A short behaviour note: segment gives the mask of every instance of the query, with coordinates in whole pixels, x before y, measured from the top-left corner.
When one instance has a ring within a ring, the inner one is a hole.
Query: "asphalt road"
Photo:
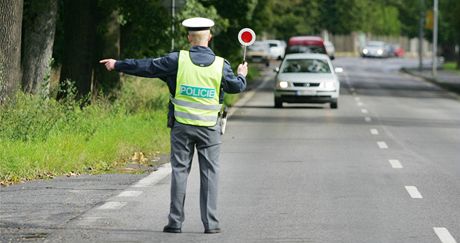
[[[47,229],[49,233],[37,240],[52,242],[392,242],[455,242],[460,240],[460,103],[458,97],[429,83],[398,72],[401,66],[417,65],[415,60],[340,58],[333,62],[346,70],[341,76],[342,87],[338,110],[329,109],[327,105],[288,104],[282,109],[273,108],[273,72],[264,72],[266,82],[235,109],[224,137],[221,160],[221,179],[219,205],[222,234],[205,235],[200,221],[199,208],[199,180],[196,160],[189,179],[185,221],[182,234],[168,234],[160,232],[167,221],[169,198],[169,177],[166,168],[154,173],[136,184],[127,178],[113,193],[106,193],[104,198],[76,216]],[[12,211],[8,222],[14,221]],[[2,203],[5,194],[2,189]],[[3,204],[0,212],[5,212]]]

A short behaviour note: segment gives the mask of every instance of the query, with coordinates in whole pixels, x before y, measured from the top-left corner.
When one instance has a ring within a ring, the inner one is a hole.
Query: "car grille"
[[[317,87],[321,84],[319,83],[307,83],[295,82],[293,83],[294,87]]]

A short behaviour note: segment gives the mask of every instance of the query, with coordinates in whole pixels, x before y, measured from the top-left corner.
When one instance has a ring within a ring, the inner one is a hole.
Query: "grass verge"
[[[442,66],[443,69],[446,70],[458,72],[460,73],[460,70],[458,69],[457,68],[457,63],[455,62],[445,62]]]
[[[0,107],[0,180],[4,184],[39,178],[46,178],[70,173],[74,174],[83,173],[104,173],[124,164],[134,152],[141,151],[148,156],[169,152],[169,131],[166,127],[166,120],[168,96],[167,88],[162,81],[158,80],[133,78],[129,77],[124,79],[123,86],[117,100],[113,103],[103,99],[94,100],[92,104],[81,109],[78,103],[70,100],[66,101],[44,100],[38,97],[22,94],[18,94],[14,102],[6,106]]]

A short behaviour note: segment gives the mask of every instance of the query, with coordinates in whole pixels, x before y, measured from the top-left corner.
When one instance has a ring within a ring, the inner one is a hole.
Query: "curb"
[[[434,78],[429,77],[422,75],[416,73],[411,71],[411,70],[406,68],[402,68],[401,67],[400,72],[405,73],[414,77],[416,77],[433,84],[445,91],[451,96],[456,99],[460,100],[460,94],[457,93],[450,88],[450,86],[445,84],[446,83],[441,82]]]

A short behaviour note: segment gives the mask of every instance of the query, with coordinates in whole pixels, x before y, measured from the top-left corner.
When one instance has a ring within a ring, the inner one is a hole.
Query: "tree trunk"
[[[460,50],[457,50],[457,69],[460,70]],[[459,36],[459,41],[457,41],[457,45],[459,49],[460,47],[460,38]]]
[[[456,60],[455,42],[453,43],[444,43],[441,45],[442,55],[445,59],[447,61],[452,61]]]
[[[21,30],[22,24],[23,4],[23,0],[17,0],[13,1],[9,0],[0,0],[0,104],[4,102],[7,98],[9,96],[13,95],[17,89],[21,79]]]
[[[118,22],[118,11],[113,11],[107,18],[107,19],[100,24],[99,29],[104,30],[102,33],[98,33],[97,50],[99,50],[98,59],[108,58],[119,59],[120,55],[120,25]],[[95,79],[96,88],[92,91],[102,90],[104,94],[109,94],[114,91],[118,90],[120,87],[120,76],[118,72],[108,72],[103,65],[97,65],[95,71]]]
[[[24,9],[22,59],[22,68],[23,72],[22,83],[22,87],[25,92],[36,94],[41,88],[47,95],[49,92],[49,84],[44,83],[46,73],[49,72],[50,64],[51,60],[55,34],[58,4],[57,0],[42,0],[38,1],[34,0],[25,0]]]
[[[69,89],[66,80],[70,80],[75,85],[77,92],[77,97],[82,98],[90,93],[93,73],[93,68],[95,64],[94,56],[95,38],[96,30],[95,17],[96,5],[97,1],[91,0],[64,0],[64,52],[60,80],[64,92],[60,92],[59,99],[67,95],[65,91]]]

